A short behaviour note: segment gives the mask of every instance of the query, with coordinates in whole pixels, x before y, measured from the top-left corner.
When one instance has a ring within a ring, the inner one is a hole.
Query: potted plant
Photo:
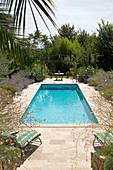
[[[51,71],[50,76],[50,78],[53,78],[53,73]]]
[[[66,78],[69,78],[69,71],[67,71],[66,74]]]

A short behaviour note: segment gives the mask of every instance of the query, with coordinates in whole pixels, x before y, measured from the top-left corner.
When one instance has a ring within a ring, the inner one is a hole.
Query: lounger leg
[[[25,150],[23,148],[21,151],[23,159],[25,160]]]
[[[95,144],[96,136],[93,141],[93,148],[94,146],[94,142]]]

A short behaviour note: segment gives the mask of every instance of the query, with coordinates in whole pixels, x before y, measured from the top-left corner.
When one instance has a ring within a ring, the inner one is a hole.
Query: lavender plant
[[[99,90],[100,94],[106,98],[106,99],[111,101],[112,105],[113,103],[113,92],[112,94],[113,90],[113,71],[109,72],[105,72],[101,70],[102,71],[97,72],[96,74],[91,76],[88,80],[88,82],[90,86],[94,86],[96,90]]]
[[[7,80],[7,79],[2,81],[0,84],[0,87],[4,89],[9,90],[14,94],[16,91],[18,92],[22,91],[22,89],[26,88],[28,85],[34,82],[34,80],[30,78],[30,74],[32,73],[29,72],[19,72],[21,73],[16,73],[12,75],[12,78]]]

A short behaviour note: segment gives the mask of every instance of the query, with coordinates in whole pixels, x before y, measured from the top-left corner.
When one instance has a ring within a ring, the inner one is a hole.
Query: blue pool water
[[[83,124],[88,123],[86,124],[93,123],[98,123],[98,122],[91,109],[77,84],[42,84],[32,100],[30,104],[23,115],[20,121],[21,123],[32,124]]]

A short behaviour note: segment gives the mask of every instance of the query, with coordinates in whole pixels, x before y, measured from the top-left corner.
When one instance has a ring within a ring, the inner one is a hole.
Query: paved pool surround
[[[91,158],[90,153],[94,151],[93,145],[92,145],[94,137],[94,133],[98,132],[99,131],[103,131],[103,129],[100,130],[96,124],[95,128],[86,124],[79,125],[75,125],[73,124],[71,125],[53,125],[55,126],[51,125],[44,125],[32,126],[32,129],[37,131],[41,133],[41,137],[42,143],[32,154],[29,154],[31,150],[28,150],[28,155],[30,155],[24,162],[17,170],[27,170],[25,169],[34,170],[68,170],[91,170]],[[20,119],[23,114],[28,106],[33,97],[42,83],[49,84],[64,83],[68,84],[71,83],[77,83],[79,86],[90,106],[96,117],[99,122],[100,124],[101,122],[100,116],[101,114],[99,110],[100,106],[101,105],[97,102],[96,102],[98,97],[102,99],[103,101],[103,105],[107,105],[104,99],[101,98],[97,90],[96,92],[93,87],[91,87],[86,84],[76,82],[76,80],[68,79],[64,78],[63,81],[55,81],[55,79],[51,79],[49,78],[42,81],[44,82],[39,83],[35,83],[28,86],[28,88],[24,89],[19,95],[15,96],[15,101],[17,101],[21,102],[21,110]],[[28,126],[27,131],[29,128]]]

